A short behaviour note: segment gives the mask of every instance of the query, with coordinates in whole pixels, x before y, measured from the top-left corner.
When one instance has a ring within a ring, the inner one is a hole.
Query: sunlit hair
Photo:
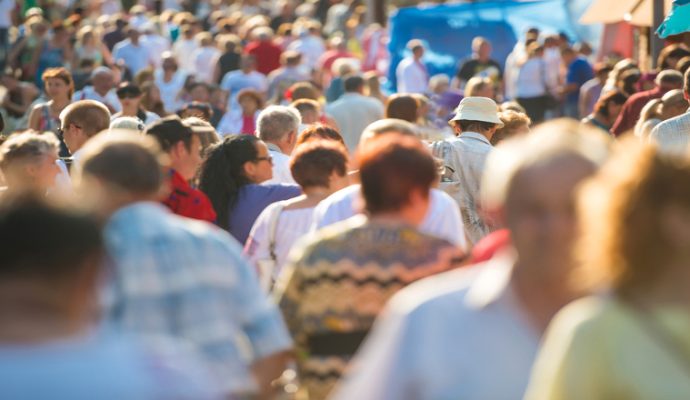
[[[336,141],[344,145],[344,140],[340,134],[337,130],[329,126],[322,124],[315,124],[309,126],[299,134],[297,139],[296,146],[315,140],[329,140]]]
[[[321,187],[329,188],[331,175],[335,172],[339,176],[345,176],[347,172],[348,157],[347,152],[343,144],[330,140],[315,140],[297,147],[292,155],[290,162],[290,170],[292,175],[295,180],[302,188]]]
[[[529,134],[507,139],[499,144],[489,155],[486,162],[481,185],[481,200],[482,208],[488,211],[500,209],[505,206],[508,193],[515,178],[519,172],[534,166],[547,164],[556,159],[569,156],[574,156],[589,162],[595,167],[604,163],[608,156],[611,140],[609,136],[593,128],[585,126],[573,120],[561,119],[541,124]]]
[[[385,118],[393,118],[407,121],[408,122],[415,123],[418,119],[418,111],[420,104],[417,98],[411,94],[395,94],[388,98],[385,107]]]
[[[388,133],[370,140],[367,145],[361,148],[358,158],[360,168],[361,192],[365,202],[365,207],[369,214],[374,215],[394,211],[398,211],[409,204],[412,193],[417,189],[424,196],[428,198],[432,184],[437,180],[437,169],[436,164],[429,150],[415,137],[394,133]]]
[[[22,133],[11,135],[0,147],[0,169],[5,174],[7,179],[16,178],[20,180],[25,179],[22,173],[24,167],[31,164],[38,164],[44,156],[51,154],[57,154],[59,147],[59,142],[55,136],[51,133],[39,133],[32,131],[27,131]]]
[[[643,291],[654,283],[664,272],[664,268],[677,254],[678,248],[673,245],[665,226],[670,211],[675,208],[690,212],[690,158],[664,155],[654,147],[632,139],[619,145],[610,161],[602,169],[581,191],[578,206],[583,211],[580,215],[583,233],[576,248],[582,267],[576,271],[573,282],[593,288],[610,288],[622,295]]]

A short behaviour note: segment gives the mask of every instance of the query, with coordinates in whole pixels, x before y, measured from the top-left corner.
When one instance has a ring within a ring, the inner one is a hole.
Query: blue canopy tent
[[[452,77],[455,73],[459,62],[471,56],[471,40],[477,36],[484,36],[492,42],[494,50],[493,57],[502,64],[514,47],[518,39],[531,27],[536,27],[546,32],[564,32],[573,39],[582,38],[596,46],[600,30],[596,27],[583,27],[576,22],[592,0],[492,0],[488,1],[439,6],[402,8],[390,17],[391,40],[389,46],[391,61],[389,72],[389,88],[396,88],[395,68],[407,53],[405,46],[410,39],[420,39],[425,43],[427,50],[424,60],[431,75],[444,73]]]

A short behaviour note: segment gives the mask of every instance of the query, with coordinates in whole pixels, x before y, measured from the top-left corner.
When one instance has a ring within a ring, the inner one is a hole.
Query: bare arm
[[[285,352],[276,353],[255,361],[252,366],[252,372],[259,386],[259,394],[258,399],[264,399],[268,400],[276,397],[276,388],[271,385],[272,382],[278,379],[285,370],[289,361],[293,359],[292,352],[284,351]]]
[[[29,115],[28,124],[28,129],[39,130],[40,126],[39,127],[40,117],[40,111],[38,105],[31,110],[31,111]]]

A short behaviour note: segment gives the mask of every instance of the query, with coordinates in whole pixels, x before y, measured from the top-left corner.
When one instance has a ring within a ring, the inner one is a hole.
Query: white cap
[[[499,108],[495,101],[489,98],[483,97],[466,97],[461,101],[456,109],[456,114],[450,121],[468,120],[475,121],[479,121],[497,124],[501,129],[504,125],[499,116]]]

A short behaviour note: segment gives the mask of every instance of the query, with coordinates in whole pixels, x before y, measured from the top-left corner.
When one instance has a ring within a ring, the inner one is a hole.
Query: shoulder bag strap
[[[620,300],[630,309],[631,313],[637,320],[648,335],[664,348],[669,356],[674,359],[685,372],[690,379],[690,356],[685,347],[678,342],[667,329],[660,325],[659,321],[655,318],[651,311],[638,302],[627,297]]]
[[[269,219],[268,234],[268,246],[270,258],[275,262],[277,260],[277,256],[275,252],[276,248],[276,238],[278,221],[281,213],[286,205],[284,202],[277,202],[275,208],[271,214]]]

